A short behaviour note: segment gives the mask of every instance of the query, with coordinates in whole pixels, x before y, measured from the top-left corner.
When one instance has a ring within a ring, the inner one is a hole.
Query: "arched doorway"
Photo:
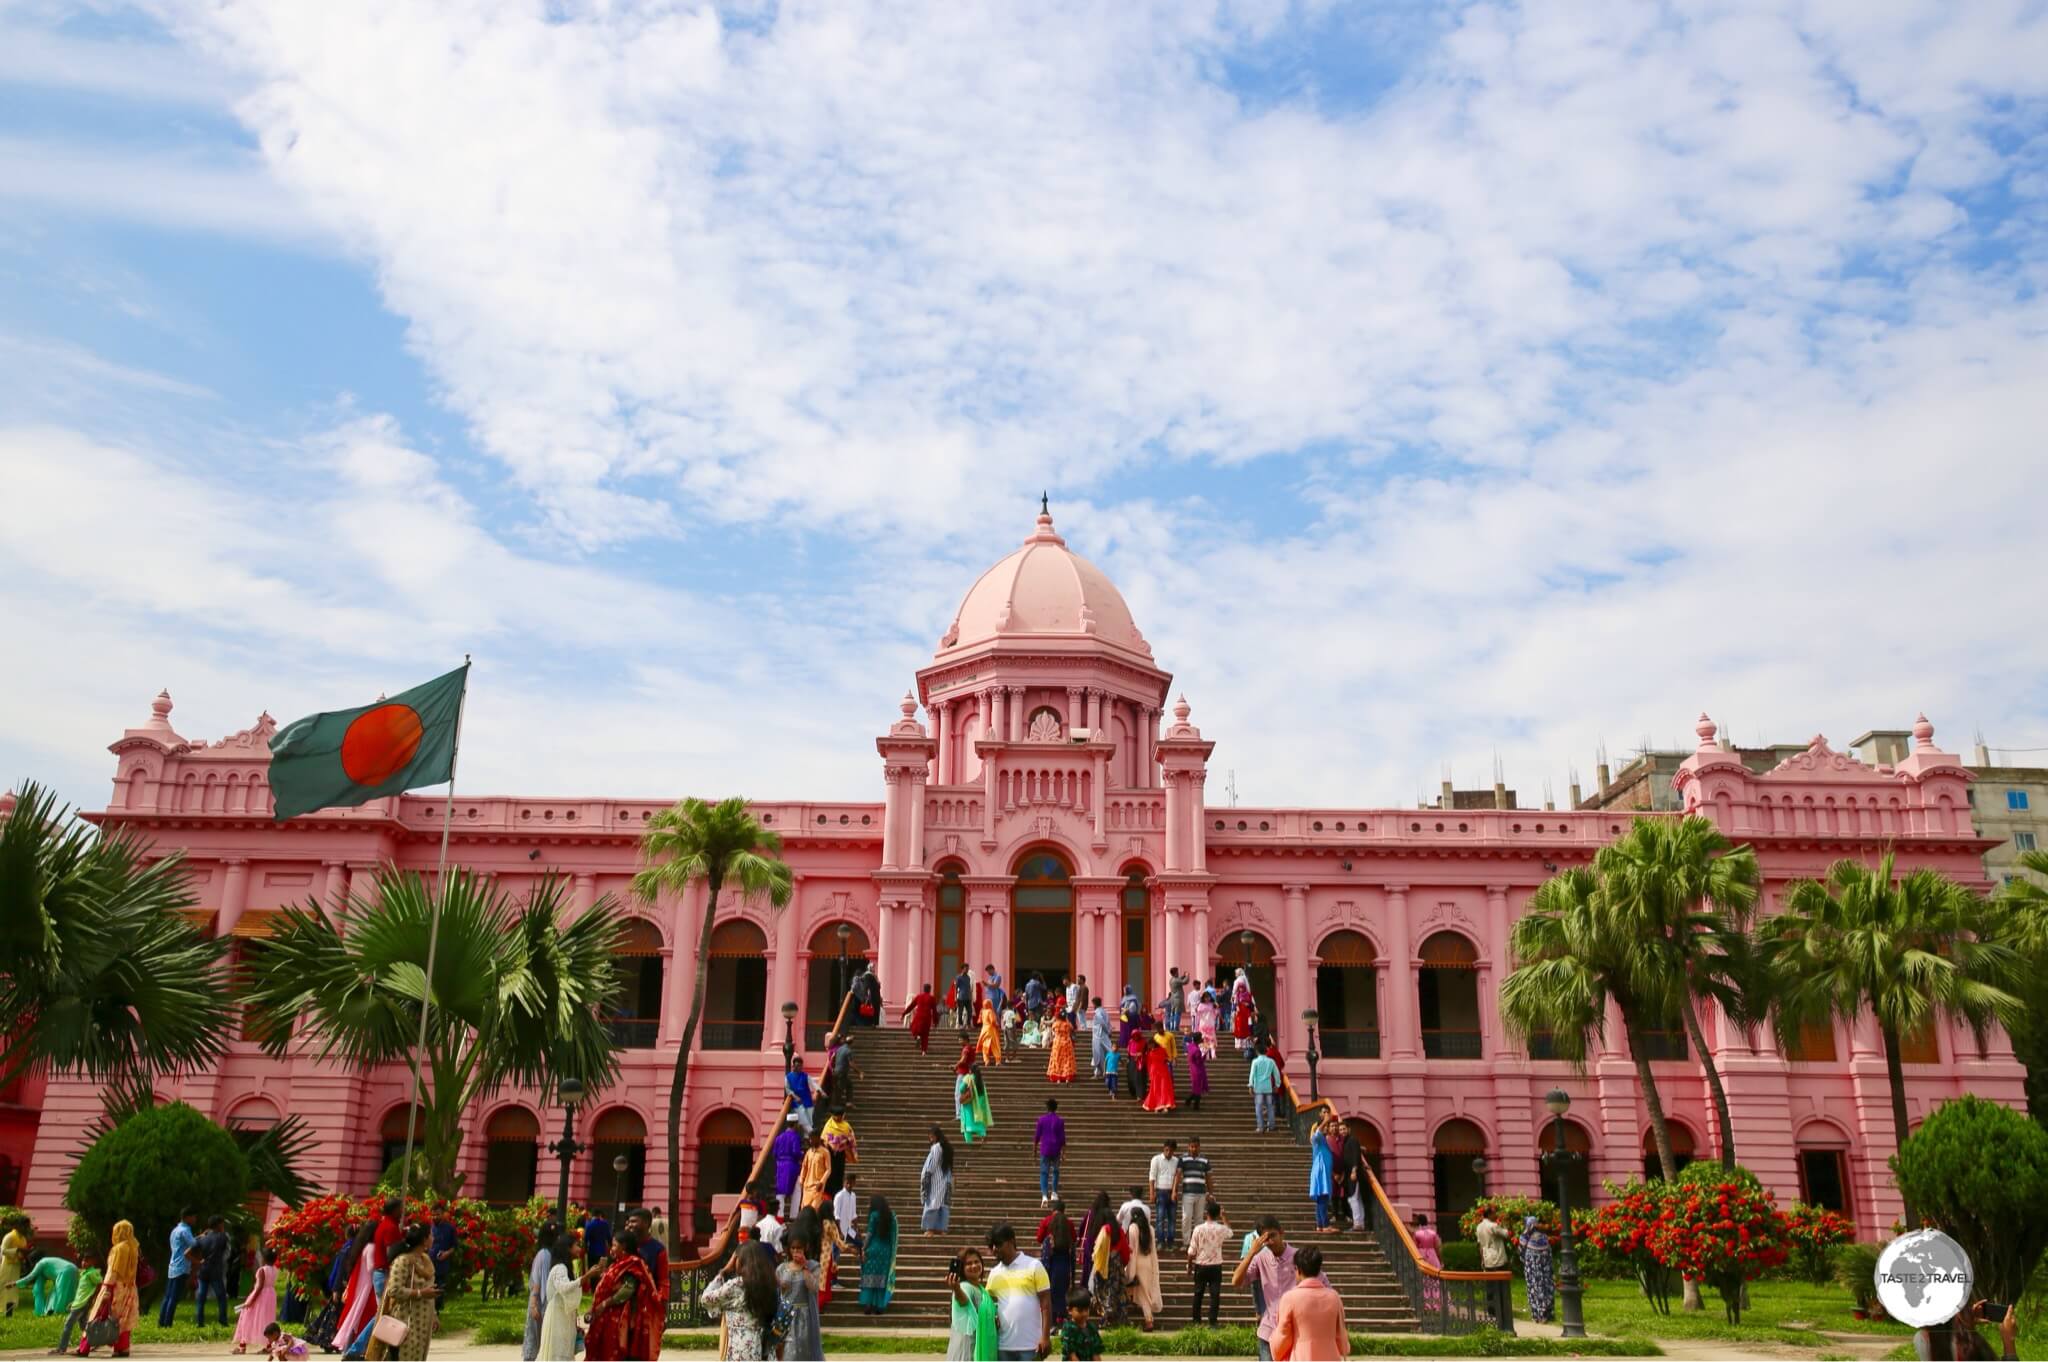
[[[1376,953],[1369,939],[1357,931],[1340,930],[1325,938],[1318,952],[1321,961],[1317,969],[1317,1008],[1322,1029],[1321,1050],[1324,1057],[1376,1059],[1381,1056],[1376,981]]]
[[[1423,942],[1417,992],[1425,1058],[1435,1059],[1480,1059],[1482,1052],[1477,982],[1478,955],[1472,943],[1459,933],[1438,931]]]
[[[1063,989],[1072,969],[1074,899],[1071,867],[1055,852],[1040,851],[1029,854],[1018,866],[1011,894],[1012,970],[1009,987],[1021,995],[1025,982],[1035,973],[1042,977],[1049,993]]]
[[[1848,1162],[1850,1142],[1846,1134],[1828,1121],[1814,1120],[1801,1127],[1797,1133],[1795,1143],[1798,1159],[1800,1201],[1853,1217]]]
[[[1382,1139],[1379,1129],[1368,1118],[1352,1117],[1345,1120],[1346,1126],[1358,1140],[1363,1154],[1375,1177],[1384,1184],[1385,1178]]]
[[[754,1160],[752,1123],[741,1113],[727,1110],[713,1113],[704,1120],[698,1131],[698,1162],[694,1208],[694,1223],[699,1237],[714,1233],[717,1227],[711,1210],[714,1197],[742,1192]]]
[[[494,1207],[522,1204],[533,1196],[536,1189],[541,1128],[538,1117],[523,1107],[512,1106],[501,1109],[490,1118],[485,1128],[486,1146],[483,1199]]]
[[[734,918],[717,925],[711,938],[708,961],[706,1015],[702,1047],[708,1050],[752,1050],[762,1048],[767,988],[766,938],[760,927],[748,919]]]
[[[1130,987],[1142,1000],[1149,989],[1149,947],[1151,912],[1151,891],[1147,884],[1147,871],[1142,867],[1130,867],[1126,873],[1124,887],[1120,892],[1121,956],[1120,985]],[[1105,987],[1103,991],[1106,997],[1110,991]]]
[[[1219,986],[1228,988],[1238,968],[1244,968],[1260,1013],[1276,1035],[1284,1034],[1285,1028],[1276,1004],[1276,973],[1273,944],[1260,933],[1250,932],[1249,955],[1245,943],[1246,931],[1235,931],[1227,934],[1218,945],[1216,953]]]
[[[1432,1142],[1433,1153],[1435,1208],[1446,1233],[1455,1238],[1458,1217],[1485,1194],[1481,1179],[1472,1167],[1473,1160],[1487,1153],[1485,1133],[1475,1124],[1462,1118],[1452,1118],[1437,1129]]]
[[[591,1139],[591,1187],[589,1200],[592,1205],[619,1208],[639,1205],[644,1198],[644,1174],[646,1158],[646,1124],[640,1116],[629,1108],[617,1107],[602,1113],[593,1127]],[[623,1173],[614,1166],[622,1154],[627,1162]]]
[[[380,1177],[403,1158],[407,1141],[408,1108],[401,1105],[391,1109],[380,1124],[380,1149],[376,1177]],[[418,1149],[424,1137],[424,1125],[420,1117],[415,1116],[413,1122],[413,1146]]]
[[[863,969],[870,956],[869,937],[857,923],[835,921],[819,925],[808,941],[809,967],[806,1011],[805,1048],[811,1052],[822,1051],[853,978]],[[838,929],[849,928],[843,937]]]
[[[950,863],[940,869],[936,893],[936,905],[931,982],[938,997],[942,999],[967,960],[965,941],[965,890],[961,877],[963,868],[957,863]]]
[[[624,985],[608,1025],[615,1044],[623,1048],[642,1049],[655,1047],[658,1038],[664,974],[663,941],[659,928],[645,919],[635,918],[629,921],[618,951]]]
[[[1577,1122],[1569,1119],[1564,1122],[1566,1152],[1570,1157],[1562,1178],[1563,1187],[1569,1192],[1570,1205],[1575,1211],[1591,1209],[1590,1168],[1591,1141],[1589,1133]],[[1557,1126],[1555,1119],[1545,1119],[1538,1132],[1538,1171],[1541,1196],[1555,1204],[1559,1202],[1559,1170],[1550,1156],[1556,1148]]]
[[[1667,1120],[1667,1127],[1673,1150],[1676,1170],[1681,1171],[1696,1158],[1696,1145],[1692,1131],[1681,1122]],[[1663,1176],[1661,1163],[1656,1146],[1654,1129],[1645,1129],[1643,1137],[1643,1176],[1646,1181],[1660,1180]]]

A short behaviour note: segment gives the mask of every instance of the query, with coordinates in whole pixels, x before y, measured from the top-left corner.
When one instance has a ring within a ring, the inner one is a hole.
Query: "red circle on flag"
[[[341,743],[340,756],[344,772],[356,785],[379,786],[404,769],[416,753],[423,735],[423,726],[420,716],[408,704],[388,703],[367,710],[350,723]]]

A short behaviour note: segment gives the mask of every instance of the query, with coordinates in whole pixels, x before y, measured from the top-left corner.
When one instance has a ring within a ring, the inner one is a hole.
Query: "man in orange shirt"
[[[1276,1310],[1270,1355],[1275,1359],[1302,1359],[1306,1362],[1334,1362],[1349,1355],[1349,1343],[1341,1297],[1322,1275],[1323,1256],[1319,1248],[1303,1247],[1294,1255],[1298,1284],[1284,1294]]]

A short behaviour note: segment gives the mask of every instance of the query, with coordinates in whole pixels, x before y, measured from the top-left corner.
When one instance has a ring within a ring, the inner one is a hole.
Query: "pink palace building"
[[[1537,1190],[1550,1137],[1541,1098],[1554,1085],[1573,1093],[1568,1142],[1588,1156],[1574,1199],[1645,1168],[1648,1122],[1618,1019],[1584,1074],[1506,1036],[1496,1009],[1510,923],[1548,873],[1585,862],[1634,815],[1590,810],[1215,807],[1204,795],[1214,740],[1194,724],[1115,586],[1039,517],[1030,537],[978,579],[876,745],[882,789],[876,803],[759,802],[758,817],[785,837],[796,893],[787,911],[729,902],[712,936],[707,1022],[692,1065],[682,1168],[664,1167],[667,1085],[690,991],[702,895],[633,907],[630,986],[616,1021],[624,1078],[580,1111],[572,1194],[597,1201],[665,1201],[671,1175],[705,1227],[712,1196],[734,1189],[780,1100],[782,1005],[797,1004],[797,1044],[816,1053],[851,969],[873,959],[890,1002],[992,960],[1012,987],[1037,970],[1053,983],[1077,971],[1105,996],[1127,978],[1158,997],[1171,965],[1209,977],[1245,963],[1283,1036],[1297,1084],[1306,1077],[1306,1009],[1317,1009],[1320,1088],[1359,1129],[1394,1200],[1416,1209],[1458,1208],[1473,1194],[1473,1157],[1487,1157],[1489,1191]],[[265,774],[272,718],[212,743],[180,736],[163,693],[146,721],[120,735],[105,826],[130,826],[189,856],[204,921],[218,936],[261,939],[282,907],[317,897],[335,904],[383,863],[430,869],[441,831],[442,797],[409,795],[274,824]],[[1698,749],[1675,777],[1685,803],[1758,851],[1771,904],[1789,881],[1891,845],[1901,861],[1986,885],[1966,794],[1970,775],[1920,718],[1910,755],[1893,766],[1868,766],[1814,738],[1809,749],[1758,775],[1725,750],[1702,715]],[[1705,1020],[1733,1105],[1743,1160],[1780,1193],[1843,1207],[1871,1235],[1901,1211],[1885,1169],[1895,1144],[1879,1036],[1868,1022],[1807,1035],[1791,1054],[1712,1015]],[[366,1189],[403,1141],[403,1072],[270,1058],[239,1042],[215,1071],[165,1080],[160,1089],[228,1122],[263,1123],[303,1113],[321,1137],[316,1170],[328,1187]],[[519,892],[547,873],[568,877],[578,910],[605,893],[626,898],[641,827],[662,801],[474,794],[456,799],[452,857]],[[528,1093],[504,1092],[474,1112],[464,1155],[470,1194],[508,1201],[554,1187],[558,1166],[542,1149],[562,1120]],[[1981,1050],[1967,1030],[1941,1025],[1911,1039],[1905,1069],[1914,1116],[1963,1091],[2021,1105],[2023,1074],[2002,1034]],[[15,1132],[13,1161],[28,1153],[23,1202],[39,1220],[56,1223],[72,1152],[101,1099],[89,1083],[50,1080],[34,1133]],[[1677,1033],[1654,1035],[1656,1072],[1681,1152],[1715,1156],[1716,1129],[1701,1072]]]

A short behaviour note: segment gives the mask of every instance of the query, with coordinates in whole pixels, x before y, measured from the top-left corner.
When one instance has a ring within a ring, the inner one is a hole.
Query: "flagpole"
[[[468,669],[472,658],[465,653],[463,677],[450,753],[450,770],[434,890],[430,903],[430,926],[419,1030],[410,1063],[411,1086],[409,1094],[406,1144],[401,1173],[401,1221],[410,1195],[419,1100],[423,1085],[421,1072],[424,1049],[427,1041],[440,920],[446,884],[447,862],[462,722],[466,709]],[[388,1272],[384,1292],[377,1301],[377,1317],[382,1318],[389,1295]]]

